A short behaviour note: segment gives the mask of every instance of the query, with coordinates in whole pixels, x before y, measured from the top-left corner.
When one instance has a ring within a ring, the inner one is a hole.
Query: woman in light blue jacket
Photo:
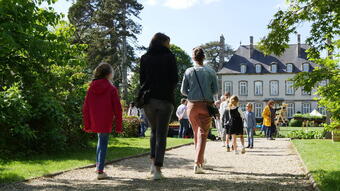
[[[254,133],[256,125],[256,122],[255,115],[252,111],[253,106],[252,105],[251,103],[248,103],[246,107],[245,117],[244,126],[245,126],[247,130],[248,144],[247,148],[251,148],[252,149],[254,145]]]

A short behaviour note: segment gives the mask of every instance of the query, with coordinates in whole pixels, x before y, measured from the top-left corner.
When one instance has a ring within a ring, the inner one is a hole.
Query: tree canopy
[[[219,41],[211,41],[200,46],[205,50],[206,59],[205,59],[208,65],[213,68],[217,73],[219,69],[221,69],[222,66],[220,66],[220,56],[221,52],[223,54],[226,60],[230,59],[232,55],[234,52],[230,45],[226,44],[223,51],[223,53],[221,49],[222,49],[221,45]]]
[[[260,43],[260,48],[267,54],[273,53],[281,55],[288,46],[289,39],[289,35],[296,33],[299,26],[304,23],[308,23],[311,24],[310,35],[305,42],[311,47],[307,51],[309,60],[315,63],[319,66],[311,72],[301,72],[294,77],[295,86],[300,87],[307,91],[311,91],[312,88],[317,88],[317,93],[319,96],[319,104],[325,106],[332,115],[333,122],[333,126],[340,126],[340,81],[339,58],[340,39],[339,41],[340,29],[339,27],[340,23],[340,4],[339,0],[330,0],[326,1],[312,0],[287,0],[289,7],[285,10],[280,10],[275,14],[273,19],[268,26],[269,32],[266,37],[264,37]],[[321,81],[327,82],[327,85],[323,86],[318,86]],[[322,56],[322,52],[328,52],[328,56]]]

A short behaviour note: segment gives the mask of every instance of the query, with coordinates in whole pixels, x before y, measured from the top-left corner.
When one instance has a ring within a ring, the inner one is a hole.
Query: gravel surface
[[[300,160],[293,148],[291,142],[287,139],[278,139],[274,141],[270,141],[265,139],[255,139],[255,148],[243,154],[236,155],[232,152],[226,152],[226,149],[221,146],[221,142],[208,142],[206,153],[206,157],[209,170],[206,170],[206,174],[200,175],[193,174],[193,167],[194,145],[189,145],[166,152],[165,166],[163,173],[167,178],[160,181],[152,181],[148,179],[149,173],[149,161],[148,157],[142,157],[124,160],[111,165],[106,166],[106,173],[112,177],[110,179],[99,181],[95,180],[95,173],[93,168],[70,171],[52,178],[42,178],[36,179],[26,182],[13,184],[0,187],[0,191],[27,190],[49,190],[53,191],[62,190],[124,190],[128,191],[133,190],[222,190],[252,191],[254,190],[263,191],[270,191],[313,190],[309,181],[306,177]]]

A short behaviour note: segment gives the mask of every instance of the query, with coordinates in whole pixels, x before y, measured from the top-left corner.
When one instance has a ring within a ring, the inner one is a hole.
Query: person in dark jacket
[[[174,107],[174,91],[178,81],[178,73],[175,55],[170,50],[170,38],[164,34],[160,33],[156,33],[152,39],[146,54],[141,57],[140,72],[140,83],[143,87],[143,91],[148,91],[149,94],[144,102],[144,110],[151,126],[151,132],[150,145],[151,151],[150,155],[152,162],[151,169],[152,179],[156,180],[164,178],[161,171],[163,164],[166,145],[166,140],[169,124]]]
[[[118,94],[118,90],[110,81],[113,75],[113,70],[109,64],[103,63],[96,67],[94,74],[94,79],[91,83],[86,95],[83,107],[84,131],[91,133],[98,133],[98,142],[96,156],[97,179],[103,179],[108,177],[104,172],[105,160],[109,136],[112,130],[112,124],[115,119],[115,130],[118,134],[122,132],[122,109],[119,96]]]

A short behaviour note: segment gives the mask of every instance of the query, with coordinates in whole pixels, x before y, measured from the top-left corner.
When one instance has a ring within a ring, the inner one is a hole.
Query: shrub
[[[287,135],[287,137],[294,139],[319,139],[323,138],[324,134],[324,130],[320,131],[310,130],[296,130],[289,132]]]
[[[140,121],[138,117],[128,116],[124,116],[123,119],[123,132],[124,133],[120,134],[115,133],[114,129],[115,127],[115,123],[113,126],[113,132],[112,134],[117,137],[138,137],[139,135],[138,136],[140,125]]]
[[[292,117],[297,118],[301,118],[309,120],[318,120],[325,119],[325,116],[311,116],[309,113],[305,114],[297,113],[299,114],[294,114],[294,116]]]
[[[289,123],[289,126],[292,127],[302,127],[302,121],[300,120],[295,119],[291,119]]]

